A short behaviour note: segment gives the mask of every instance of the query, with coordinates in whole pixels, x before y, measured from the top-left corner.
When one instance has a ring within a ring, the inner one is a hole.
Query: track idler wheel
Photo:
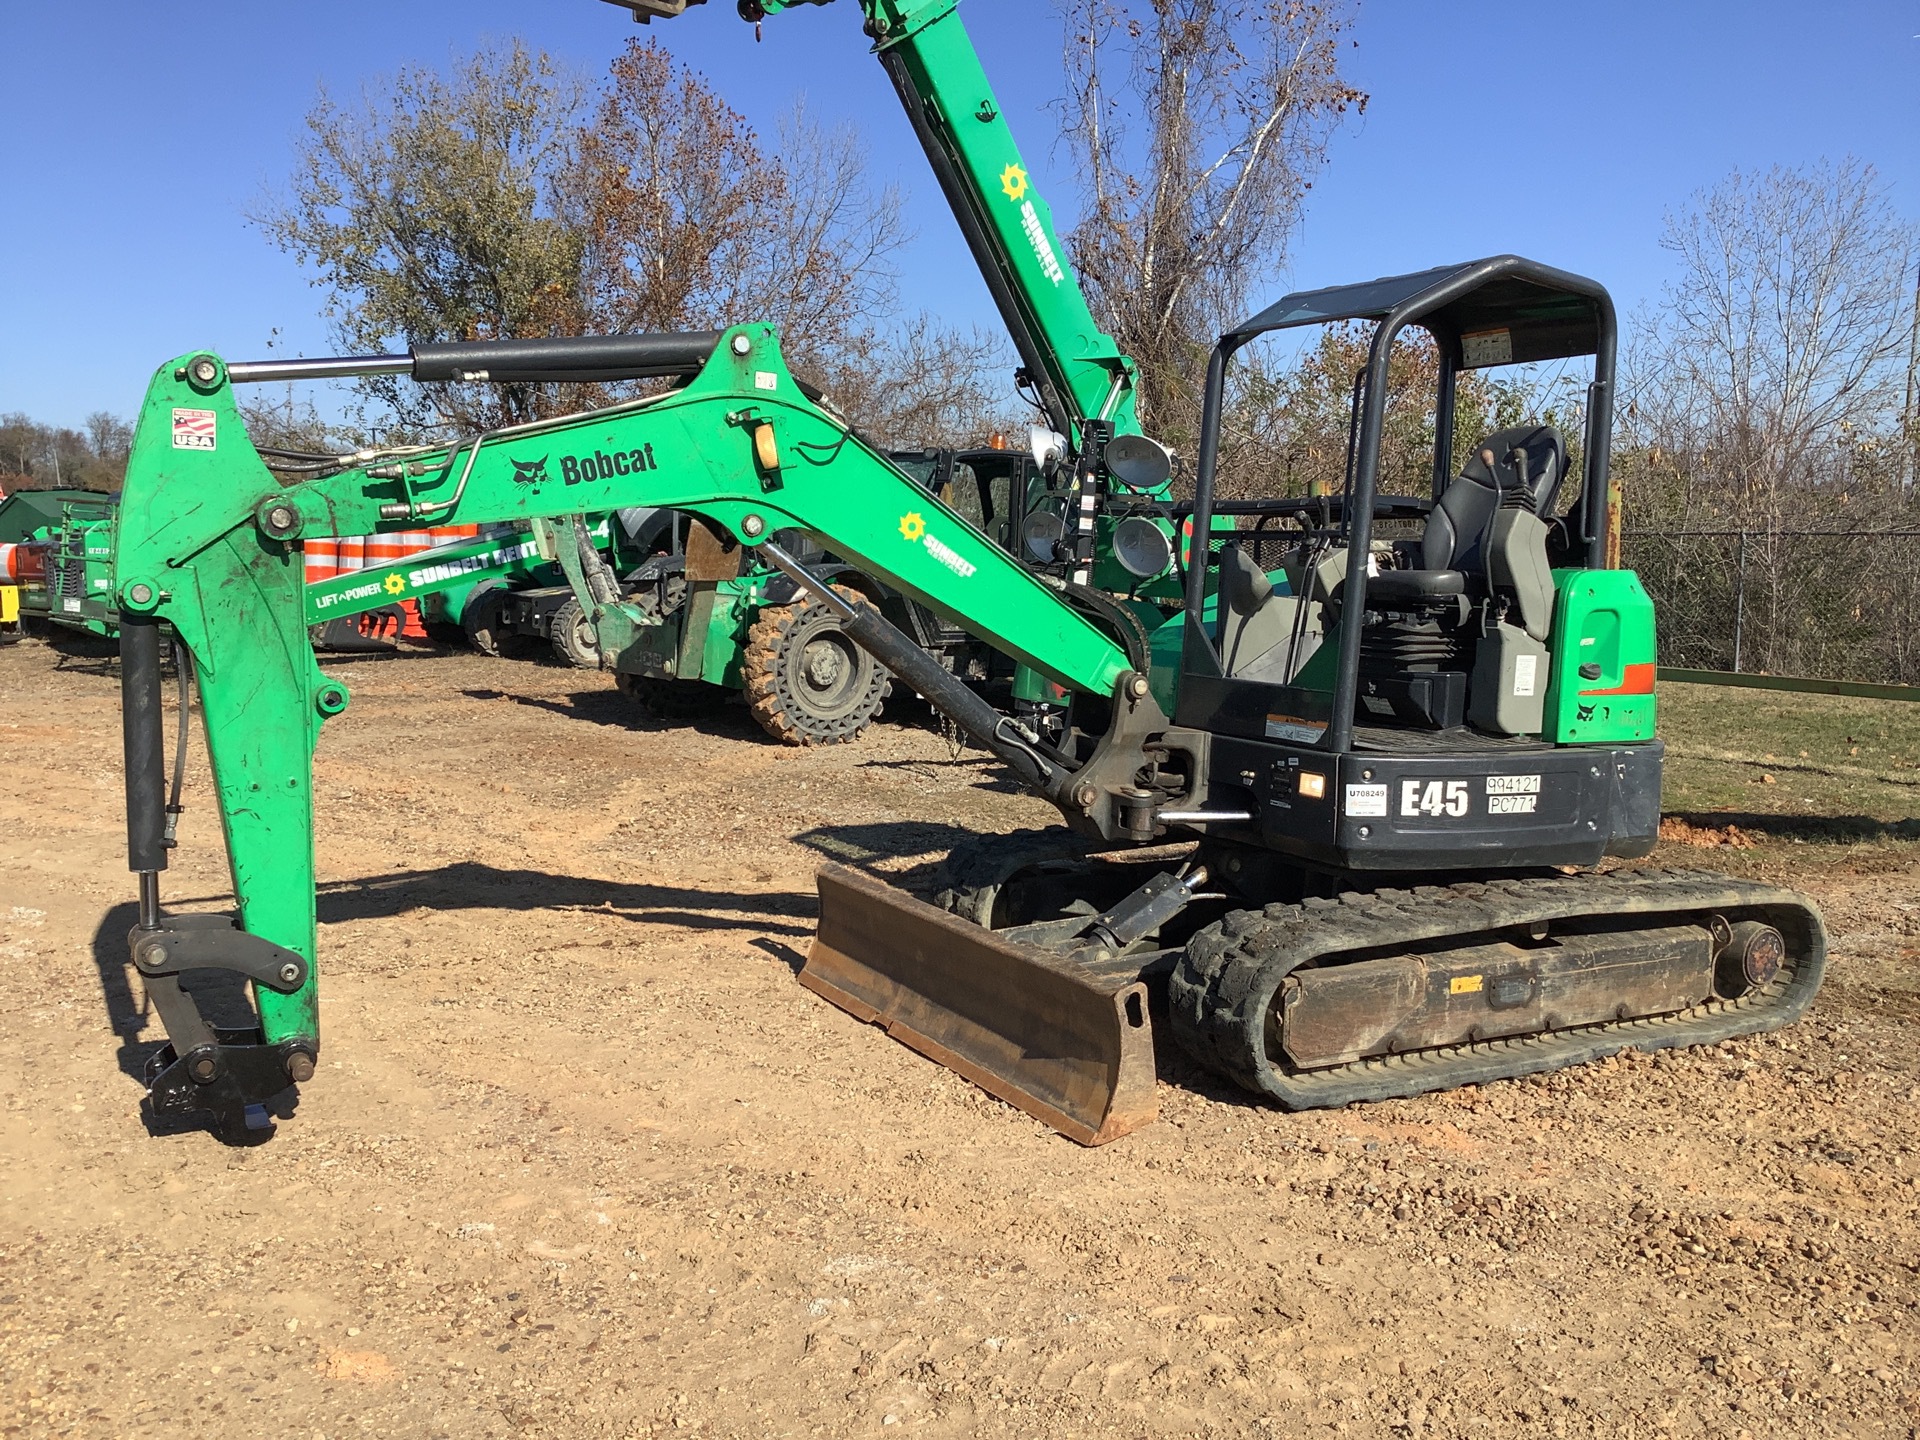
[[[1787,950],[1785,938],[1776,927],[1756,920],[1743,920],[1729,925],[1723,918],[1715,917],[1712,926],[1717,949],[1715,983],[1716,993],[1724,999],[1733,1000],[1762,989],[1774,982],[1786,960]]]
[[[752,714],[769,735],[785,744],[806,746],[844,743],[859,736],[877,715],[890,688],[891,674],[845,633],[836,617],[811,597],[763,610],[750,628],[742,665],[745,691]],[[832,589],[850,603],[864,603],[864,598],[850,588],[836,585]]]

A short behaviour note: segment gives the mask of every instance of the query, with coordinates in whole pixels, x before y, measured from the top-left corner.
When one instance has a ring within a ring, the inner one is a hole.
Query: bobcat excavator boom
[[[617,337],[425,349],[403,359],[416,376],[449,375],[440,350],[461,348],[464,366],[504,378],[526,375],[686,376],[678,389],[599,412],[489,433],[447,450],[417,450],[287,486],[269,473],[246,439],[231,389],[257,372],[201,353],[162,367],[142,408],[119,521],[115,569],[123,659],[130,867],[140,875],[140,916],[131,951],[173,1041],[152,1075],[153,1104],[163,1113],[209,1112],[226,1120],[311,1073],[319,1036],[315,1004],[311,757],[321,724],[347,707],[347,688],[319,671],[306,638],[299,537],[407,528],[430,516],[451,523],[529,520],[644,503],[702,516],[710,543],[753,543],[815,593],[830,593],[767,539],[783,527],[799,527],[1063,687],[1158,713],[1126,648],[808,398],[783,364],[772,327],[755,324],[716,334]],[[192,658],[240,912],[238,921],[164,915],[158,889],[169,846],[159,673],[159,622],[168,622]],[[1109,795],[1075,795],[1078,764],[998,714],[869,608],[848,614],[847,631],[1034,786],[1093,817],[1112,809]],[[234,969],[256,983],[259,1033],[217,1033],[203,1022],[177,977],[194,968]],[[313,362],[319,374],[402,362]],[[608,609],[627,625],[645,620],[617,601]]]

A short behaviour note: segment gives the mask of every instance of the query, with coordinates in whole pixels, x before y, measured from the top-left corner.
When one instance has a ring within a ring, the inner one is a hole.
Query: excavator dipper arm
[[[771,326],[745,324],[720,335],[621,337],[656,372],[689,377],[668,392],[603,411],[491,433],[446,449],[403,452],[290,486],[270,475],[247,439],[233,397],[234,380],[278,376],[285,367],[230,367],[212,355],[187,356],[158,371],[142,408],[117,528],[115,571],[123,640],[130,867],[141,876],[140,920],[129,940],[136,966],[156,991],[172,1040],[149,1076],[155,1110],[238,1124],[247,1108],[312,1075],[317,1048],[312,756],[322,723],[348,705],[347,688],[319,670],[307,641],[299,538],[462,523],[539,519],[643,504],[696,513],[727,541],[761,545],[796,527],[1069,689],[1105,696],[1146,694],[1122,646],[809,398],[784,364]],[[194,666],[240,918],[165,915],[158,880],[167,863],[158,626],[170,624]],[[436,377],[617,373],[623,362],[604,340],[466,346],[456,363],[416,353],[413,370]],[[945,697],[957,719],[1041,791],[1068,805],[1074,768],[962,691]],[[254,982],[258,1033],[218,1032],[202,1023],[178,976],[195,969],[227,969]],[[875,615],[862,614],[863,643],[907,666],[911,646]],[[615,603],[609,620],[644,624]],[[940,692],[942,677],[928,672],[915,682]],[[402,357],[337,365],[399,366]]]

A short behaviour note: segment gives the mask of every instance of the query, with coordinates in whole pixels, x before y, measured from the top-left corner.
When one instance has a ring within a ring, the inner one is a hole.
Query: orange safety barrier
[[[421,551],[477,536],[482,528],[478,525],[451,525],[424,530],[349,537],[310,537],[303,540],[305,582],[312,583],[364,568],[389,565]],[[416,601],[405,601],[400,607],[407,618],[402,633],[413,638],[424,638],[426,633]]]
[[[333,578],[340,573],[339,552],[339,540],[335,537],[309,537],[302,540],[303,560],[305,582],[309,584]]]

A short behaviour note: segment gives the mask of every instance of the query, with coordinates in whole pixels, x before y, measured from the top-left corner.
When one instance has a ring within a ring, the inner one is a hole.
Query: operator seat
[[[1369,579],[1359,659],[1359,708],[1372,721],[1447,731],[1465,722],[1492,734],[1538,733],[1555,591],[1547,551],[1548,519],[1566,471],[1566,444],[1554,426],[1532,425],[1507,428],[1483,439],[1430,512],[1415,566],[1382,569]]]
[[[1483,577],[1487,569],[1487,544],[1496,514],[1503,509],[1523,509],[1544,520],[1550,515],[1566,472],[1566,445],[1559,431],[1549,424],[1505,428],[1484,439],[1440,497],[1427,521],[1419,568],[1384,570],[1369,580],[1368,599],[1380,609],[1436,601],[1467,594],[1470,576]]]

